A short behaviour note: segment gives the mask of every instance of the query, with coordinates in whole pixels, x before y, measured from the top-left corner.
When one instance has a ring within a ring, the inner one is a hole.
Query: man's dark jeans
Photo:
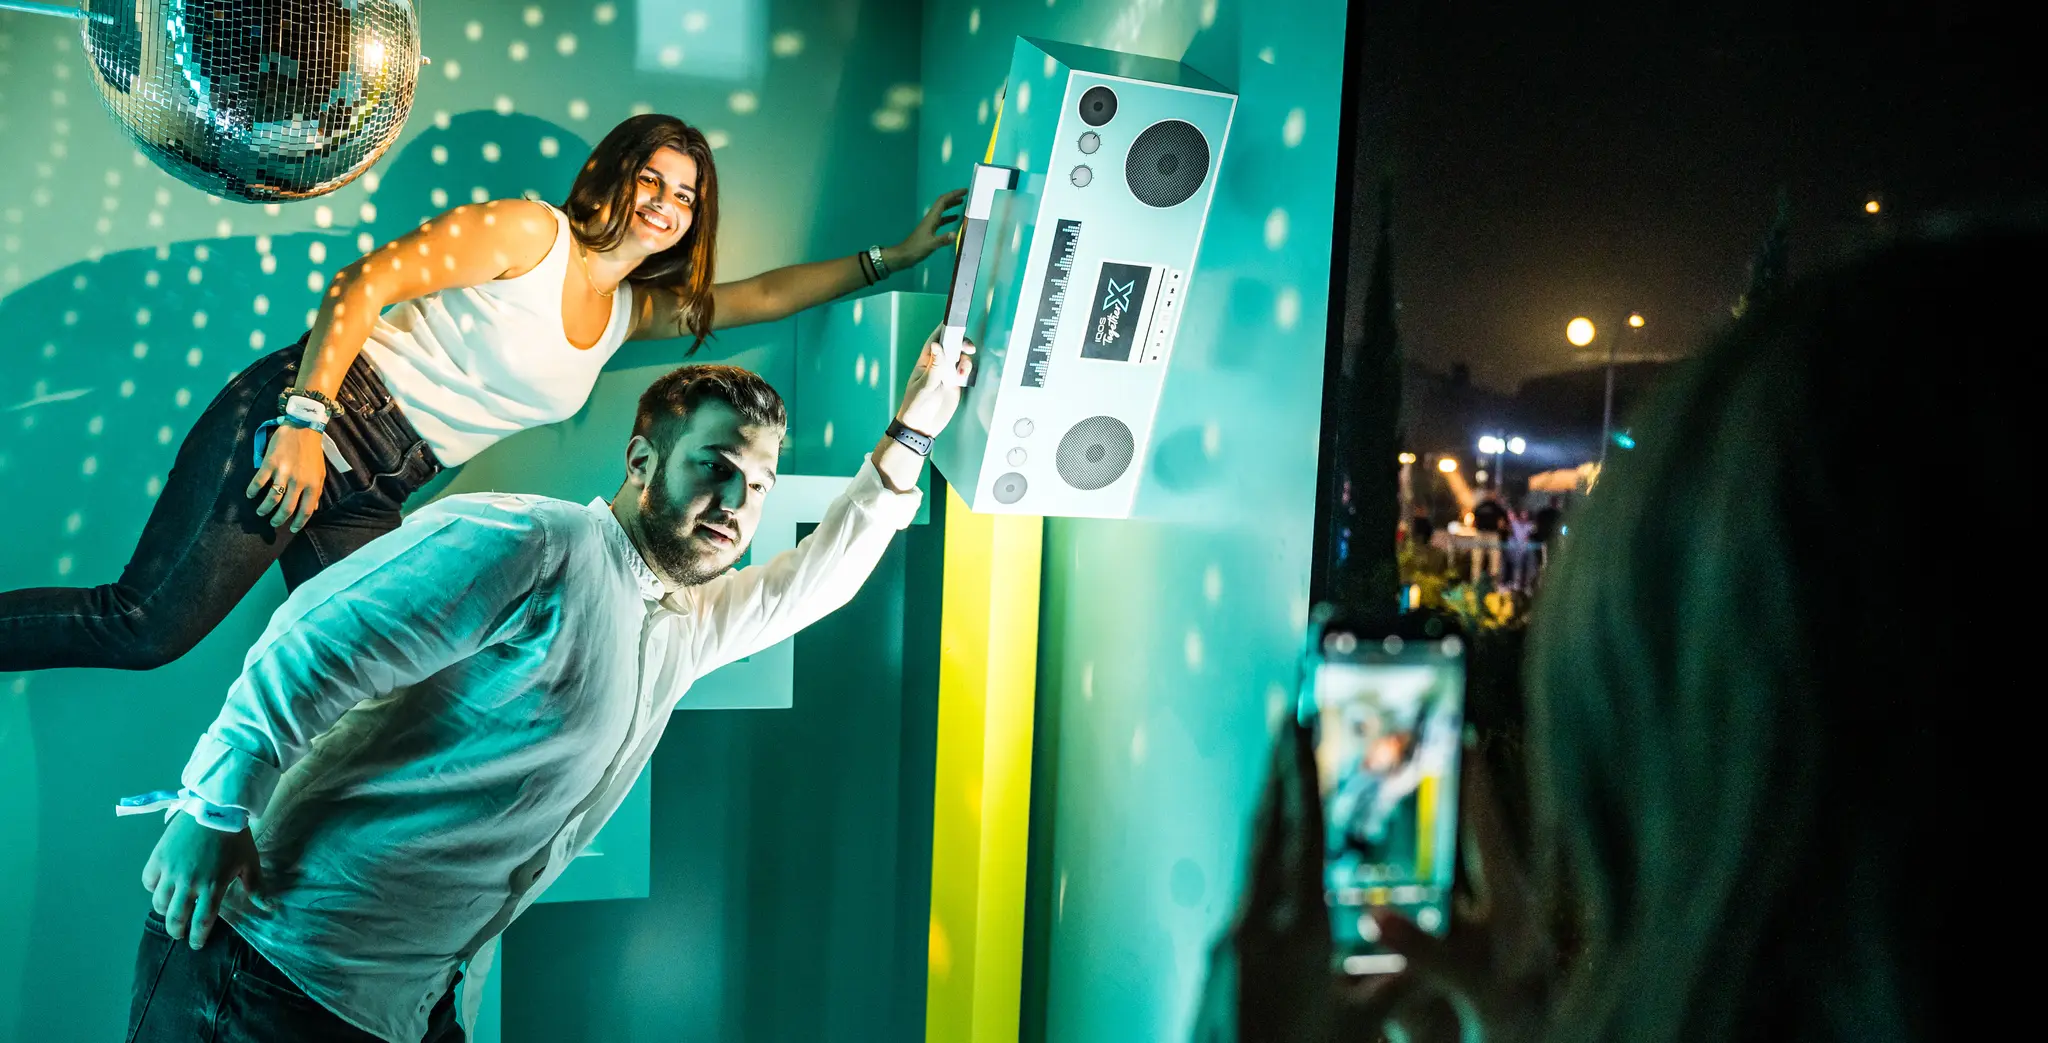
[[[217,920],[204,948],[195,952],[187,943],[170,939],[161,916],[151,911],[146,917],[133,986],[127,1043],[380,1043],[378,1038],[337,1016],[301,991],[286,975],[247,944],[225,921]],[[466,1036],[455,1020],[453,985],[429,1015],[429,1027],[422,1043],[464,1043]]]
[[[0,592],[0,672],[69,667],[151,669],[180,657],[215,627],[276,561],[291,589],[399,524],[405,499],[441,470],[439,463],[365,359],[357,358],[334,399],[341,408],[330,422],[326,437],[351,465],[346,474],[329,465],[319,507],[304,530],[295,536],[257,514],[258,502],[245,494],[255,474],[254,435],[259,425],[278,416],[278,395],[297,378],[303,342],[257,360],[225,386],[188,432],[127,567],[117,582],[94,587],[47,587]]]

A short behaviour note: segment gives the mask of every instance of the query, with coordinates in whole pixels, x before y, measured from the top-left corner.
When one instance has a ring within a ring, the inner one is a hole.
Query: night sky
[[[1837,15],[1794,1],[1722,3],[1681,12],[1644,4],[1582,4],[1568,19],[1539,15],[1526,5],[1395,0],[1353,6],[1366,23],[1363,169],[1393,176],[1396,280],[1403,342],[1411,360],[1439,371],[1464,361],[1477,382],[1509,391],[1523,379],[1591,361],[1564,341],[1565,322],[1578,313],[1593,317],[1605,337],[1631,309],[1643,312],[1649,325],[1626,343],[1648,355],[1685,352],[1727,315],[1784,184],[1792,200],[1792,270],[1809,270],[1885,225],[1903,229],[1936,210],[1977,209],[2043,200],[2042,55],[2020,55],[2035,35],[2019,23],[1952,5],[1940,13],[1893,7]],[[1884,205],[1876,219],[1862,209],[1871,197]]]

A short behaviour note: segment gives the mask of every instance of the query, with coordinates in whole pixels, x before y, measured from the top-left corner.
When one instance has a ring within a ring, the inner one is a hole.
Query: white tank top
[[[459,465],[505,436],[572,417],[589,397],[600,371],[629,334],[632,296],[629,283],[615,292],[608,326],[595,346],[580,351],[566,339],[561,301],[574,246],[566,215],[549,205],[559,227],[554,243],[542,261],[525,274],[476,286],[445,290],[391,306],[380,316],[362,349],[407,417],[444,465]]]

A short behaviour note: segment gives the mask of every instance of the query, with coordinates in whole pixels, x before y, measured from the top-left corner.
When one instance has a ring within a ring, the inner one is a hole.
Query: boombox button
[[[1092,131],[1083,133],[1079,138],[1078,147],[1082,153],[1091,155],[1098,151],[1101,141],[1099,135]]]
[[[1092,181],[1092,171],[1087,165],[1079,165],[1074,168],[1071,174],[1071,182],[1076,187],[1087,187]]]
[[[1036,427],[1031,419],[1018,419],[1013,426],[1013,431],[1018,438],[1029,438],[1033,433]]]
[[[1013,467],[1019,467],[1025,464],[1027,460],[1027,451],[1020,447],[1011,449],[1007,454],[1006,459],[1009,465]]]

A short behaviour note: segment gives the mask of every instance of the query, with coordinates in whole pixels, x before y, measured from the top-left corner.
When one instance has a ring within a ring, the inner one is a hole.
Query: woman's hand
[[[1407,969],[1392,979],[1345,985],[1339,1020],[1352,1038],[1365,1039],[1388,1021],[1401,1023],[1409,1040],[1459,1039],[1458,1027],[1443,1020],[1443,1005],[1429,1001],[1445,1000],[1467,1021],[1462,1036],[1500,1043],[1535,1038],[1543,1022],[1555,977],[1556,949],[1545,922],[1530,900],[1530,884],[1505,827],[1484,759],[1467,754],[1462,780],[1463,857],[1474,895],[1470,903],[1460,903],[1446,937],[1437,939],[1391,909],[1374,910],[1381,944],[1407,958]]]
[[[326,473],[326,463],[321,434],[308,428],[283,425],[274,430],[262,465],[247,488],[246,495],[253,498],[263,495],[257,506],[258,517],[268,517],[275,528],[289,524],[291,533],[300,532],[318,507]]]
[[[885,259],[893,272],[905,271],[926,259],[941,246],[950,244],[955,240],[957,230],[945,228],[959,219],[960,215],[955,210],[965,199],[967,190],[961,189],[946,193],[932,203],[918,224],[902,242],[888,250]]]

